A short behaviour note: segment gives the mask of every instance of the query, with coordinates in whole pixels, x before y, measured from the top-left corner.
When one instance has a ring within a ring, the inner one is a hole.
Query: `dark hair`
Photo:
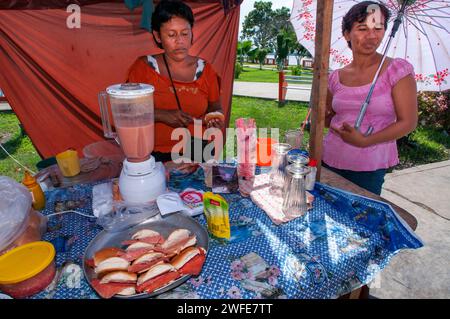
[[[161,25],[172,19],[174,17],[179,17],[187,20],[192,28],[194,24],[194,16],[192,10],[189,6],[182,2],[178,0],[163,0],[158,3],[152,15],[151,26],[153,31],[160,32]],[[162,49],[161,43],[157,42],[155,38],[155,41],[158,47]]]
[[[352,27],[355,22],[363,22],[367,17],[369,13],[367,9],[369,6],[374,4],[379,6],[382,13],[385,19],[384,26],[385,30],[387,29],[388,21],[390,17],[390,12],[384,4],[378,2],[372,1],[364,1],[357,4],[350,8],[343,18],[342,23],[342,33],[344,36],[345,32],[350,32]],[[348,45],[351,49],[351,44],[349,40]]]

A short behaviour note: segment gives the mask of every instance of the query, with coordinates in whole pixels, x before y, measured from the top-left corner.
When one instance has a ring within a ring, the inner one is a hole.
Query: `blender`
[[[147,84],[137,83],[113,84],[98,94],[98,98],[100,106],[104,136],[108,138],[114,138],[122,148],[126,157],[123,163],[123,167],[119,179],[119,185],[120,193],[124,201],[135,204],[146,203],[154,200],[166,191],[165,168],[161,162],[155,162],[155,158],[151,154],[154,147],[154,110],[153,97],[154,87]],[[108,104],[110,104],[116,133],[112,131]]]

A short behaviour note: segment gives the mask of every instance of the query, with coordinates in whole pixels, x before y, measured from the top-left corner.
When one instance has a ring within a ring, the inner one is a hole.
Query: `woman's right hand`
[[[191,123],[193,122],[193,118],[189,115],[179,110],[164,110],[159,109],[155,110],[155,122],[161,122],[173,127],[177,128],[178,127],[186,127]]]

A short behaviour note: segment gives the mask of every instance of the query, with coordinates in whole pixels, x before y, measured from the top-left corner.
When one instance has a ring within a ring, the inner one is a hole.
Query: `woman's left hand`
[[[365,147],[369,146],[368,142],[368,138],[363,135],[363,134],[353,127],[347,123],[344,122],[341,128],[332,127],[332,125],[330,128],[332,131],[341,137],[343,141],[354,146],[361,147]]]

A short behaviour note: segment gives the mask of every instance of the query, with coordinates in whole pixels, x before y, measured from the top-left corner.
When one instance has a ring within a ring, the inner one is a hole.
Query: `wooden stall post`
[[[317,0],[315,48],[314,67],[311,97],[312,117],[311,123],[310,148],[310,157],[318,160],[317,169],[316,180],[320,181],[322,149],[323,133],[325,121],[326,102],[328,77],[329,62],[333,5],[334,1],[326,0]]]

